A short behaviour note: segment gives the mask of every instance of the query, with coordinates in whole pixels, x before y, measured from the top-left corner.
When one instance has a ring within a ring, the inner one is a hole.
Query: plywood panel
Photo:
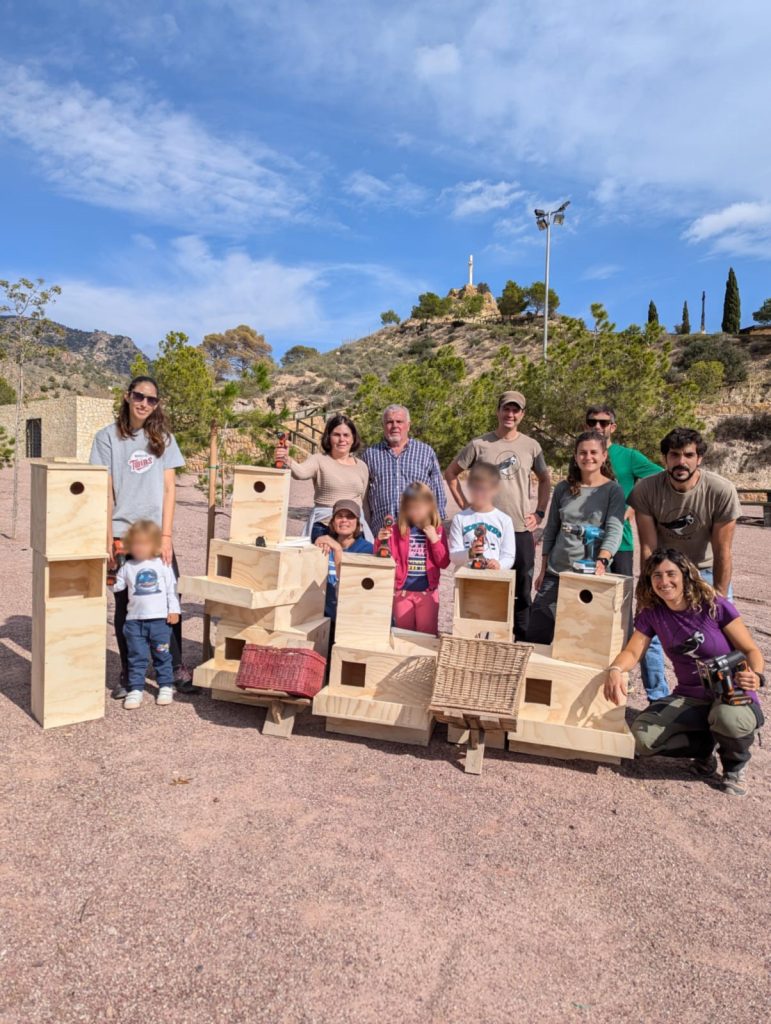
[[[456,571],[454,579],[453,635],[470,638],[488,638],[504,642],[513,640],[513,615],[515,584],[515,573],[511,570],[478,570],[462,567]]]
[[[559,660],[603,668],[610,664],[626,643],[631,630],[632,598],[632,579],[609,574],[602,576],[562,573],[560,577],[554,640],[552,647],[552,655]]]
[[[256,591],[249,588],[228,583],[219,579],[213,580],[206,576],[181,576],[178,582],[178,590],[186,600],[195,599],[256,610],[268,610],[280,605],[293,605],[302,595],[300,588],[263,591]]]
[[[217,661],[232,660],[236,655],[226,656],[226,645],[234,651],[237,644],[253,643],[273,647],[294,647],[313,650],[325,657],[328,655],[329,643],[330,620],[321,618],[305,624],[304,629],[291,632],[267,630],[260,626],[245,626],[241,623],[222,619],[217,623],[215,635],[215,657]]]
[[[336,694],[326,687],[315,696],[313,704],[313,713],[321,716],[380,725],[422,730],[426,728],[432,717],[424,708],[419,706],[375,700],[364,697],[359,697]]]
[[[106,467],[38,460],[30,462],[31,480],[31,522],[30,535],[32,548],[50,559],[74,559],[105,556],[107,543],[108,475]]]
[[[299,586],[300,581],[299,577],[290,581],[279,579],[282,556],[277,549],[239,543],[214,538],[211,542],[207,574],[212,579],[260,591],[275,590],[282,586]]]
[[[289,470],[270,468],[236,466],[234,472],[229,540],[254,545],[257,537],[264,537],[267,543],[277,543],[285,539],[291,474]]]
[[[340,575],[336,629],[336,641],[342,645],[357,648],[389,649],[390,645],[395,567],[392,560],[365,555],[343,554]]]
[[[487,748],[505,750],[507,745],[507,733],[503,730],[486,730],[485,735],[485,744]],[[456,744],[467,744],[469,740],[469,728],[461,729],[460,727],[449,724],[447,726],[447,738],[449,743]]]
[[[519,750],[523,751],[528,743],[538,746],[587,754],[597,754],[617,758],[633,758],[635,745],[633,736],[627,728],[620,732],[599,728],[591,728],[555,724],[544,721],[534,721],[523,715],[517,719],[517,730],[508,734],[510,740],[516,742]]]
[[[383,726],[373,722],[354,721],[346,719],[326,718],[326,728],[328,732],[385,742],[410,745],[427,746],[430,740],[434,725],[433,719],[420,728],[414,728]]]
[[[412,655],[369,651],[342,646],[336,643],[332,650],[329,684],[330,692],[357,697],[366,696],[379,700],[414,705],[427,708],[430,702],[433,689],[436,661],[435,655],[429,652]]]

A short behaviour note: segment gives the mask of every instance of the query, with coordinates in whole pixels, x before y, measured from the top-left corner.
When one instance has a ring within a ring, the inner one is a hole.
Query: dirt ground
[[[211,701],[206,693],[161,709],[151,702],[131,715],[109,699],[104,720],[44,733],[29,715],[31,559],[27,536],[28,498],[25,478],[19,542],[0,537],[0,788],[0,1020],[1,1024],[274,1022],[278,1024],[447,1024],[472,1020],[481,1024],[700,1024],[725,1019],[744,1024],[767,1019],[771,990],[771,886],[768,869],[771,762],[768,747],[754,751],[750,796],[736,801],[688,775],[676,762],[630,763],[619,769],[488,752],[482,777],[466,777],[440,726],[427,749],[336,737],[309,715],[300,719],[290,742],[262,738],[257,728],[264,711]],[[735,584],[738,607],[768,655],[771,651],[771,531],[743,523],[737,530]],[[205,510],[201,494],[184,478],[179,489],[177,547],[183,572],[203,572]],[[186,661],[199,661],[203,609],[189,603],[185,609]],[[10,474],[0,473],[0,530],[9,522]],[[309,495],[298,487],[292,499],[296,530]],[[110,634],[107,674],[114,679],[119,664]]]

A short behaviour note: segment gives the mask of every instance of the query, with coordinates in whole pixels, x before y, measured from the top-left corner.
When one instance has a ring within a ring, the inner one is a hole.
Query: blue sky
[[[197,342],[205,333],[246,322],[264,332],[277,355],[296,342],[327,347],[374,330],[389,306],[406,316],[419,291],[446,291],[465,282],[467,254],[475,256],[476,275],[497,293],[508,278],[528,283],[543,274],[544,240],[534,225],[533,206],[571,199],[567,222],[554,235],[552,281],[568,314],[587,315],[591,301],[603,301],[618,324],[643,321],[651,297],[668,327],[679,321],[684,298],[697,325],[702,288],[707,290],[708,329],[719,330],[726,270],[733,264],[740,282],[744,324],[771,290],[771,136],[768,131],[771,10],[764,0],[735,0],[731,5],[601,0],[376,3],[367,0],[201,0],[166,4],[129,0],[0,1],[0,193],[3,199],[0,277],[42,276],[64,288],[52,316],[73,326],[129,334],[149,352],[168,329],[183,329]]]

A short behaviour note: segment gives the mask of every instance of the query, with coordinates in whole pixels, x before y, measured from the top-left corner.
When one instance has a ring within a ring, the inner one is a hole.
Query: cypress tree
[[[722,325],[722,332],[736,335],[740,329],[740,297],[738,283],[733,268],[729,268],[725,292]]]
[[[691,332],[687,301],[684,302],[682,317],[682,321],[680,329],[680,333],[684,335],[689,335]]]
[[[652,299],[649,303],[648,312],[647,322],[650,324],[659,324],[659,319],[657,309],[655,304]]]

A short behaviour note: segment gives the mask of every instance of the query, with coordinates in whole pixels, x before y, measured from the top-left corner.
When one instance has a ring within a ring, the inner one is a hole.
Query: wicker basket
[[[276,648],[247,643],[244,647],[235,681],[238,687],[245,690],[275,691],[297,697],[313,698],[323,686],[326,664],[326,659],[314,651],[294,648]]]
[[[453,709],[471,714],[495,715],[511,719],[515,718],[519,688],[524,678],[529,657],[533,649],[531,645],[488,640],[463,638],[443,635],[440,640],[431,710],[440,712],[444,709]]]

